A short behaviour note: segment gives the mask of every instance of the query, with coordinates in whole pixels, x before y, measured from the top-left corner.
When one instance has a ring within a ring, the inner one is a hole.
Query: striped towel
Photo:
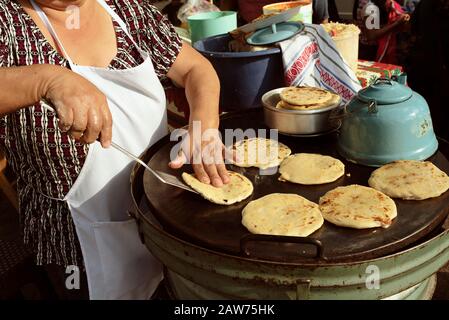
[[[301,34],[280,43],[283,57],[285,79],[287,86],[299,86],[297,85],[320,87],[324,89],[332,91],[340,95],[345,103],[349,101],[361,88],[360,83],[355,74],[337,50],[333,40],[327,32],[319,25],[305,24],[305,30]]]

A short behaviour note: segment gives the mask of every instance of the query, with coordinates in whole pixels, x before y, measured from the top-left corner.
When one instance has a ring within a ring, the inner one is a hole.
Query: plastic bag
[[[214,5],[211,1],[205,0],[187,0],[187,1],[179,10],[177,15],[179,20],[184,23],[187,23],[187,19],[191,16],[198,13],[218,11],[220,11],[219,8]]]

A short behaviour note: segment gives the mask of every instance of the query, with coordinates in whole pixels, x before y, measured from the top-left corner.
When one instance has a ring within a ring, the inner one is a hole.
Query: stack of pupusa
[[[285,89],[279,94],[281,99],[275,107],[280,109],[299,110],[310,110],[324,108],[332,105],[339,104],[341,100],[340,96],[329,91],[320,88],[310,87],[289,87]]]

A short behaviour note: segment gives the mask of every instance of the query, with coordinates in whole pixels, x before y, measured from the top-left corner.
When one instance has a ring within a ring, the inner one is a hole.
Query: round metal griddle
[[[322,228],[306,238],[251,235],[241,223],[241,211],[250,201],[272,193],[295,193],[317,203],[322,195],[339,186],[354,184],[366,185],[373,168],[357,165],[342,158],[336,151],[337,132],[326,136],[311,138],[302,138],[279,135],[279,140],[291,148],[293,153],[306,152],[333,156],[343,161],[346,167],[345,175],[335,182],[322,185],[308,186],[278,181],[279,174],[269,175],[260,175],[258,168],[242,168],[230,165],[228,169],[241,173],[250,179],[254,186],[254,193],[247,199],[232,206],[222,206],[211,203],[198,195],[160,183],[154,176],[145,171],[143,182],[148,204],[154,216],[167,231],[180,238],[206,248],[230,254],[281,262],[304,263],[318,259],[330,262],[360,261],[390,254],[405,248],[429,234],[444,221],[449,212],[449,191],[437,198],[420,201],[395,200],[399,215],[388,229],[379,228],[359,230],[341,227],[325,222]],[[250,128],[266,128],[263,121],[263,113],[261,109],[255,109],[224,116],[221,121],[221,129],[240,128],[244,130]],[[188,166],[179,171],[168,169],[170,151],[176,142],[171,142],[166,138],[149,149],[146,156],[150,158],[149,164],[152,168],[180,176],[183,171],[192,172],[192,168]],[[440,140],[440,150],[429,159],[442,170],[449,174],[449,143]]]

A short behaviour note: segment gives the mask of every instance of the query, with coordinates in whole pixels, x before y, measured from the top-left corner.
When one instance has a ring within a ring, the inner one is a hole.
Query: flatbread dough
[[[383,166],[373,172],[368,182],[370,186],[394,198],[400,198],[408,200],[421,200],[440,196],[449,189],[449,178],[447,174],[428,161],[423,161],[401,160]]]
[[[386,195],[374,189],[368,187],[357,185],[348,185],[350,186],[339,187],[328,192],[321,198],[319,202],[321,211],[323,215],[324,219],[338,226],[360,229],[379,227],[387,228],[392,224],[392,220],[397,216],[397,209],[394,201]]]
[[[331,94],[331,99],[325,102],[319,104],[305,105],[293,105],[281,100],[277,103],[276,108],[280,109],[293,110],[315,110],[325,108],[329,106],[338,104],[342,101],[341,100],[340,96],[335,94]]]
[[[291,154],[291,150],[286,145],[274,140],[262,138],[252,138],[246,139],[237,142],[229,149],[236,154],[237,161],[230,160],[230,162],[239,167],[257,167],[263,169],[265,169],[278,166],[283,160]]]
[[[197,178],[190,174],[184,172],[182,175],[183,180],[193,189],[206,199],[214,203],[224,205],[230,205],[242,201],[251,195],[253,191],[253,186],[250,180],[244,176],[236,172],[228,171],[230,176],[230,182],[219,188],[211,185],[200,182]]]
[[[281,99],[291,105],[304,106],[325,103],[332,98],[332,94],[328,91],[319,88],[311,87],[289,87],[284,89],[280,94]]]
[[[323,225],[324,221],[317,204],[310,201],[296,194],[290,194],[274,193],[250,202],[242,211],[242,223],[251,233],[258,234],[305,237],[311,234],[317,230]]]
[[[343,163],[339,160],[329,156],[316,154],[300,153],[299,154],[289,155],[281,164],[279,171],[281,175],[279,180],[284,181],[289,181],[295,183],[307,185],[323,184],[332,182],[344,175],[345,167]]]

